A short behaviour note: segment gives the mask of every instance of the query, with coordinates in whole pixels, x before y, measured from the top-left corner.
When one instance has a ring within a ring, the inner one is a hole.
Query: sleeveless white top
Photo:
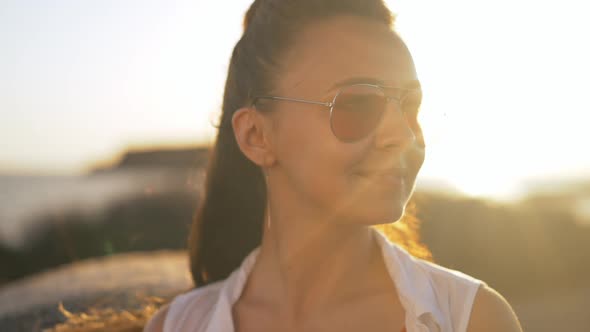
[[[387,269],[395,285],[406,314],[405,325],[407,332],[466,332],[476,292],[484,282],[461,272],[454,270],[414,257],[398,245],[392,242],[372,227],[381,248]],[[233,271],[226,279],[197,288],[175,297],[170,304],[164,323],[163,332],[234,332],[232,306],[240,296],[257,257],[260,247],[256,247],[243,261],[240,267]]]

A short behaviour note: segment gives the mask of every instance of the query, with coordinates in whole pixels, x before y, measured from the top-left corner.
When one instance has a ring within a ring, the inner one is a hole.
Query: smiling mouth
[[[398,190],[402,188],[407,182],[407,171],[403,169],[393,168],[395,169],[375,170],[370,171],[368,170],[364,170],[356,172],[355,174],[361,181],[366,182],[372,186],[376,186],[381,187]]]

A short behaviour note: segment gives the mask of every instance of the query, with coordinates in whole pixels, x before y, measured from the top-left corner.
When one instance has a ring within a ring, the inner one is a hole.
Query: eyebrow
[[[349,85],[356,84],[372,84],[381,86],[386,87],[406,89],[420,89],[421,87],[419,80],[412,80],[408,81],[405,85],[401,86],[397,86],[396,84],[389,84],[382,80],[372,77],[351,77],[336,83],[327,91],[329,91]]]

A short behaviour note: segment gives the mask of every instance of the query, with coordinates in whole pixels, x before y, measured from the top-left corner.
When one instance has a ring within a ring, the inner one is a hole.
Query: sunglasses
[[[404,111],[404,105],[411,92],[419,92],[419,89],[409,89],[390,87],[371,84],[352,84],[339,89],[331,102],[326,102],[314,101],[276,96],[262,95],[254,96],[252,104],[254,107],[258,100],[265,99],[304,103],[318,105],[329,108],[330,114],[330,123],[331,129],[336,138],[343,142],[353,142],[358,141],[368,136],[378,125],[390,102],[394,100],[394,105],[397,110]],[[403,92],[401,96],[395,96],[387,95],[385,90],[391,90]]]

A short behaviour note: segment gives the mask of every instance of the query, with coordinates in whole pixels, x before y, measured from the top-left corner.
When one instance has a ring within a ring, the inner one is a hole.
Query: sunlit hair
[[[267,196],[266,188],[262,170],[242,153],[237,144],[231,125],[231,119],[235,111],[251,103],[254,94],[271,91],[282,69],[279,63],[280,58],[302,27],[312,21],[340,15],[350,15],[370,19],[393,28],[394,17],[382,0],[255,0],[245,15],[243,35],[236,44],[230,61],[217,137],[208,166],[204,192],[191,229],[188,241],[191,272],[195,287],[200,287],[226,278],[261,241]],[[431,256],[427,248],[418,241],[418,221],[409,213],[411,209],[407,209],[403,219],[393,224],[375,226],[394,241],[416,256],[430,260]]]

